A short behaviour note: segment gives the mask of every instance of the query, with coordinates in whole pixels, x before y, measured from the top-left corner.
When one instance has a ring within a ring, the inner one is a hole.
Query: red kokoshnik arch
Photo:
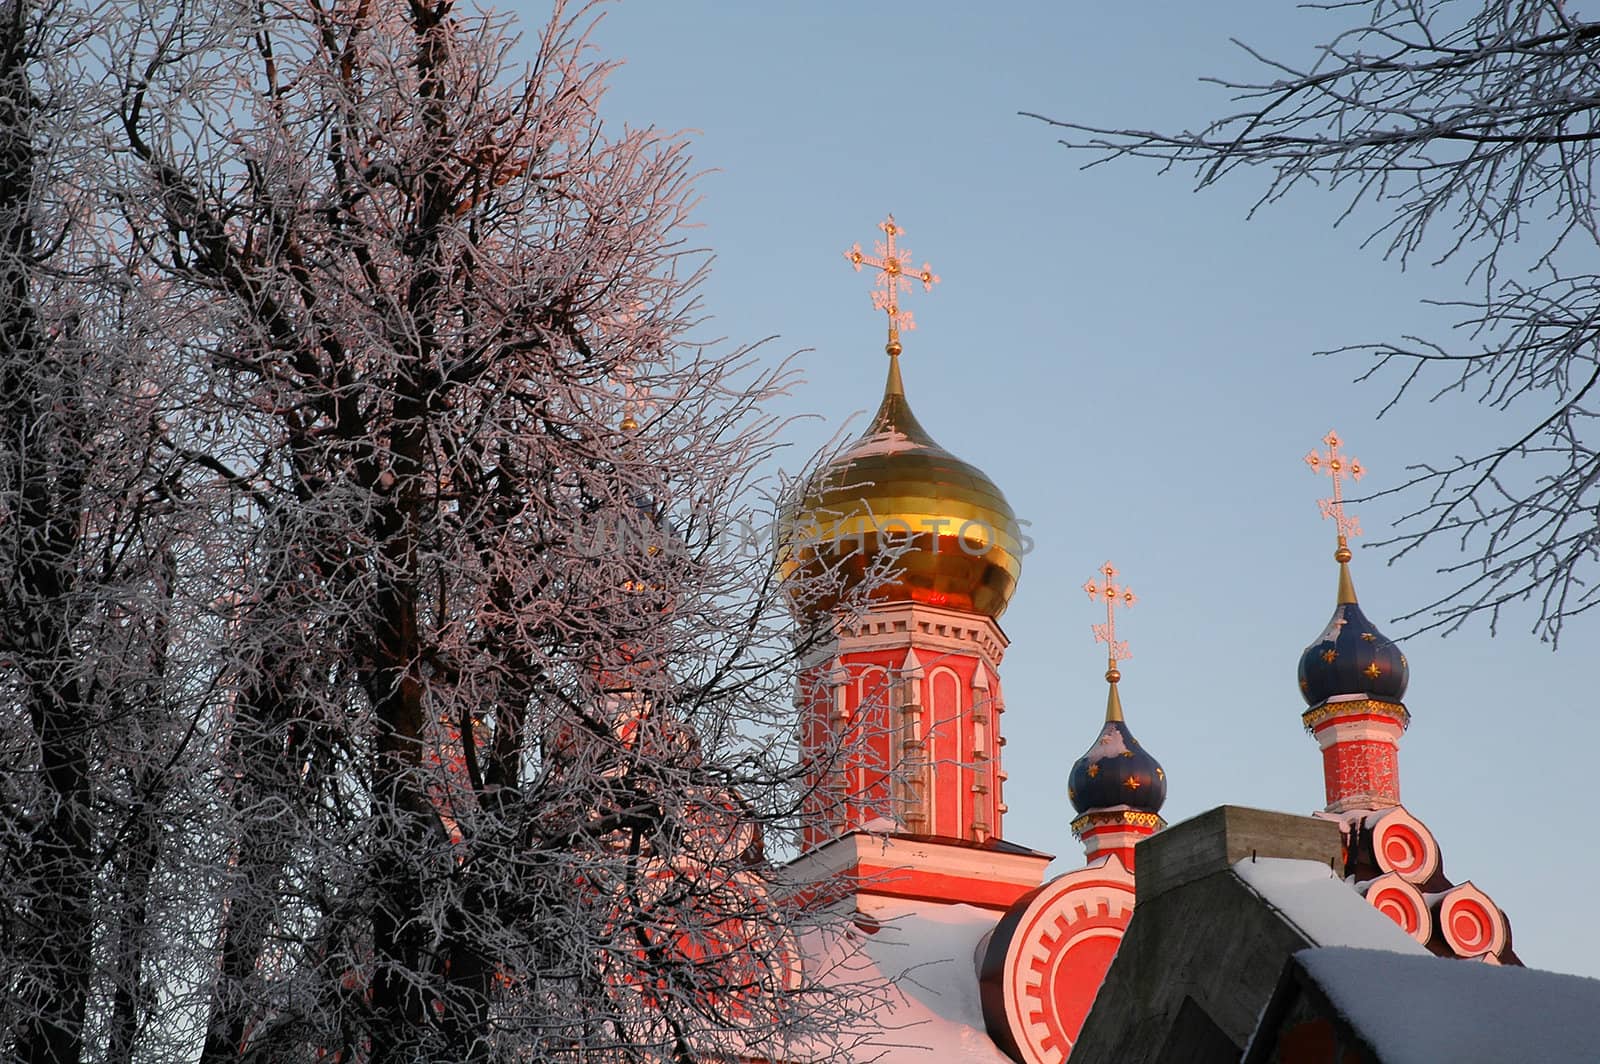
[[[1038,1064],[1060,1064],[1067,1059],[1133,914],[1135,878],[1114,855],[1103,862],[1059,877],[1018,899],[978,948],[980,994],[986,1025],[992,1039],[1013,1059]]]

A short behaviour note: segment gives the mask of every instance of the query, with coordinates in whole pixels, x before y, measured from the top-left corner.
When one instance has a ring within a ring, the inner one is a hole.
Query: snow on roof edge
[[[1298,951],[1293,958],[1334,1009],[1387,1064],[1475,1064],[1505,1061],[1593,1060],[1600,1033],[1600,980],[1569,974],[1431,956],[1401,956],[1391,952],[1345,947],[1322,947]]]
[[[1427,955],[1427,950],[1371,905],[1325,865],[1313,860],[1251,857],[1236,862],[1231,869],[1242,882],[1316,946],[1348,946],[1404,954]]]

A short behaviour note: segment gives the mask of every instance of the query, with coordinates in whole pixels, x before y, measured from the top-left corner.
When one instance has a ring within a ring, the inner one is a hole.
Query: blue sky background
[[[1270,0],[888,5],[637,1],[607,8],[595,40],[605,54],[625,58],[603,110],[617,121],[697,130],[703,243],[717,255],[704,295],[710,334],[745,343],[769,336],[772,359],[799,350],[807,381],[789,409],[822,415],[794,427],[793,464],[877,403],[884,370],[882,317],[840,254],[893,210],[918,263],[928,259],[944,283],[911,299],[919,328],[906,337],[905,384],[918,417],[945,447],[989,472],[1037,541],[1003,625],[1013,642],[1004,664],[1008,839],[1061,854],[1058,871],[1082,861],[1069,830],[1066,772],[1096,735],[1104,702],[1104,654],[1089,632],[1100,613],[1079,588],[1109,556],[1141,599],[1118,626],[1133,648],[1121,688],[1131,728],[1168,769],[1170,822],[1227,802],[1307,813],[1323,804],[1319,751],[1300,726],[1295,667],[1300,650],[1321,632],[1335,603],[1334,531],[1315,504],[1328,488],[1300,459],[1333,426],[1370,470],[1364,489],[1396,483],[1408,465],[1476,448],[1509,424],[1459,396],[1374,417],[1389,393],[1351,380],[1366,367],[1354,358],[1311,358],[1314,350],[1417,331],[1441,336],[1451,317],[1418,301],[1463,293],[1459,269],[1401,268],[1358,246],[1382,218],[1369,212],[1333,229],[1344,201],[1308,190],[1246,221],[1261,184],[1253,174],[1196,195],[1192,176],[1125,161],[1088,170],[1025,110],[1111,125],[1178,130],[1228,109],[1227,93],[1199,79],[1252,70],[1234,36],[1278,58],[1305,60],[1341,19]],[[1529,612],[1509,616],[1494,639],[1480,622],[1454,635],[1407,639],[1414,721],[1402,747],[1403,799],[1438,837],[1449,876],[1483,887],[1511,916],[1517,951],[1532,965],[1600,976],[1600,924],[1582,907],[1600,868],[1588,800],[1599,731],[1592,671],[1600,615],[1572,623],[1557,654],[1533,638]],[[1389,621],[1449,589],[1434,568],[1455,559],[1447,548],[1393,566],[1358,540],[1354,574],[1364,610],[1393,636],[1405,628]],[[1370,541],[1403,511],[1390,501],[1357,509]],[[528,34],[547,16],[544,5],[523,0]]]

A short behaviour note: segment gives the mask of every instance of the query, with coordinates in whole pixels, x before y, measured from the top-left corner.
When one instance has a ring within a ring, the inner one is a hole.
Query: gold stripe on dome
[[[813,511],[806,515],[810,520],[794,529],[798,535],[818,541],[846,540],[861,535],[937,534],[941,538],[963,538],[976,547],[996,546],[1010,553],[1019,552],[1020,542],[1010,527],[1015,521],[994,505],[981,505],[953,498],[940,499],[933,495],[908,499],[859,498],[873,493],[870,487],[857,490],[858,501],[874,504],[849,509]],[[936,484],[926,488],[931,493],[940,490]]]
[[[1166,822],[1156,813],[1131,810],[1104,810],[1085,813],[1074,819],[1070,826],[1075,838],[1081,838],[1082,832],[1088,828],[1115,825],[1139,827],[1160,830],[1166,826]]]
[[[1333,717],[1357,715],[1378,715],[1391,717],[1399,722],[1403,729],[1409,725],[1410,713],[1403,704],[1373,699],[1360,699],[1330,703],[1323,703],[1302,713],[1303,726],[1310,733],[1318,725]]]

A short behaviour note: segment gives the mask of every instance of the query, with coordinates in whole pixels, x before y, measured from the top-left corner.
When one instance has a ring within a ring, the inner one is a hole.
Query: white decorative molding
[[[881,835],[857,830],[829,841],[790,862],[782,871],[789,892],[843,880],[850,892],[858,896],[858,907],[869,912],[873,897],[927,896],[932,890],[952,891],[951,884],[968,883],[987,889],[1011,888],[1013,898],[1039,886],[1053,855],[1034,851],[998,849],[893,835]],[[952,895],[943,900],[994,905]]]
[[[1008,642],[996,623],[986,616],[907,602],[883,604],[864,613],[849,627],[842,626],[836,635],[838,653],[897,648],[907,646],[935,653],[980,654],[990,666],[999,666]]]
[[[1313,733],[1321,749],[1325,750],[1336,743],[1349,742],[1376,741],[1386,743],[1397,748],[1404,729],[1403,725],[1396,719],[1361,719],[1350,721],[1334,719],[1318,725]]]

